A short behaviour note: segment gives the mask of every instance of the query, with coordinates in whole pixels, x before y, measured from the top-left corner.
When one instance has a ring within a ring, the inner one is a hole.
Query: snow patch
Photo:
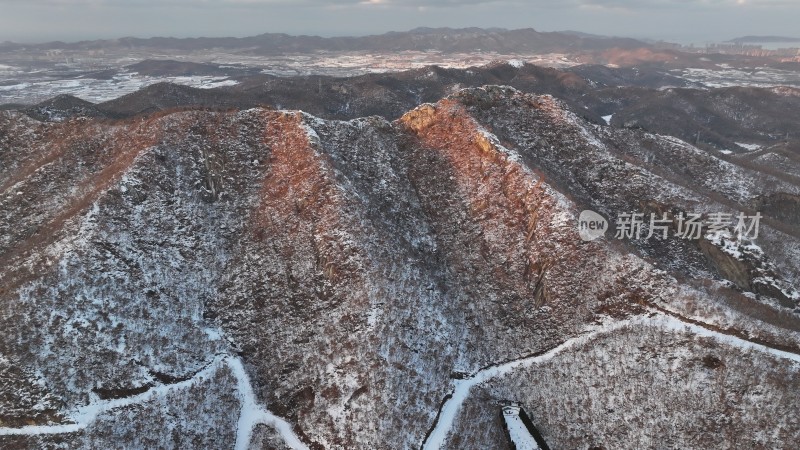
[[[571,339],[543,354],[531,357],[516,360],[487,368],[475,373],[472,377],[454,382],[454,388],[451,398],[446,401],[441,410],[438,422],[426,441],[423,445],[423,450],[437,450],[443,448],[453,424],[462,405],[467,398],[472,387],[499,376],[507,374],[518,368],[526,367],[549,360],[568,349],[585,342],[598,335],[622,328],[631,324],[633,320],[626,320],[601,326],[588,333],[576,338]]]
[[[539,450],[538,444],[530,433],[520,417],[520,407],[504,407],[503,415],[511,440],[517,450]]]
[[[289,447],[295,450],[309,450],[294,432],[291,425],[286,421],[260,406],[252,389],[249,377],[239,359],[230,357],[227,363],[237,381],[238,394],[242,403],[242,407],[238,423],[235,450],[248,450],[252,433],[255,426],[261,424],[267,425],[276,429]]]
[[[736,142],[736,145],[750,151],[754,151],[758,150],[762,148],[762,145],[756,144],[742,143]]]
[[[778,358],[790,360],[796,363],[800,363],[800,355],[793,353],[772,348],[736,337],[710,330],[701,326],[684,322],[674,317],[661,315],[653,318],[641,319],[639,322],[643,324],[657,326],[676,331],[687,331],[695,334],[699,336],[712,338],[722,343],[744,350],[752,350],[769,354]]]
[[[172,391],[190,388],[199,381],[211,376],[220,368],[225,360],[218,358],[190,379],[185,381],[173,384],[156,386],[141,394],[121,399],[107,400],[96,399],[68,415],[74,423],[70,424],[31,426],[16,428],[0,428],[0,436],[7,435],[40,435],[73,433],[78,432],[86,428],[96,420],[100,414],[120,408],[145,402],[157,396],[162,396]]]
[[[248,450],[253,429],[260,424],[271,426],[279,433],[289,447],[295,450],[309,450],[294,432],[291,424],[259,405],[255,396],[248,376],[240,359],[232,356],[220,356],[188,380],[173,384],[156,386],[141,394],[122,399],[106,400],[93,399],[89,404],[74,411],[69,417],[75,423],[54,425],[28,426],[17,428],[0,427],[0,436],[69,434],[82,431],[90,425],[102,414],[117,409],[146,402],[156,397],[164,396],[173,391],[187,389],[199,382],[213,376],[215,372],[226,366],[230,369],[237,382],[237,394],[241,403],[241,411],[237,426],[237,436],[235,448],[239,450]]]

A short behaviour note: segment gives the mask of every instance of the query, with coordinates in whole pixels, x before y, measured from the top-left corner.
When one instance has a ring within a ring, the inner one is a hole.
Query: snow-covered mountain
[[[309,448],[317,449],[498,448],[508,445],[499,401],[520,401],[551,448],[789,448],[798,438],[800,320],[796,314],[800,235],[790,213],[767,215],[755,242],[727,238],[619,240],[612,233],[590,243],[579,238],[578,217],[587,208],[610,218],[620,213],[748,212],[772,202],[798,203],[800,188],[795,178],[709,153],[673,137],[591,123],[551,96],[530,95],[509,87],[488,86],[461,90],[435,103],[422,104],[393,122],[377,116],[342,121],[321,119],[302,112],[261,108],[220,111],[183,108],[118,120],[78,117],[43,123],[15,111],[0,114],[0,374],[0,447],[15,448]]]

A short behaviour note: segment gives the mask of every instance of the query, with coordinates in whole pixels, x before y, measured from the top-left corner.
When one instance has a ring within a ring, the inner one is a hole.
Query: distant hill
[[[360,117],[381,116],[394,121],[421,103],[433,103],[463,88],[487,85],[507,85],[526,92],[552,95],[562,100],[586,119],[597,124],[605,124],[604,116],[614,115],[610,123],[616,127],[641,129],[690,141],[703,148],[715,150],[738,148],[736,142],[762,142],[765,136],[783,137],[795,131],[800,105],[800,91],[788,89],[781,92],[767,88],[694,89],[692,83],[645,66],[615,69],[600,65],[586,65],[560,70],[527,64],[519,68],[502,61],[485,66],[466,69],[446,69],[434,66],[393,73],[369,74],[353,77],[302,76],[280,77],[263,74],[238,77],[235,85],[206,89],[162,82],[109,101],[93,104],[75,97],[63,95],[30,107],[16,107],[37,120],[58,121],[75,116],[127,119],[136,116],[187,108],[221,110],[261,107],[300,110],[329,120],[352,120]],[[182,62],[150,61],[145,66],[169,75],[185,69]],[[216,65],[188,65],[196,72],[214,71]],[[746,114],[751,118],[746,122],[736,119]]]
[[[260,70],[256,68],[237,67],[228,65],[224,66],[183,61],[165,60],[158,60],[148,59],[125,67],[126,69],[143,75],[156,77],[161,76],[224,76],[258,74]]]
[[[30,116],[38,120],[59,121],[72,116],[96,117],[104,115],[96,109],[94,104],[71,95],[60,95],[53,98],[28,108],[24,111]]]
[[[514,30],[470,28],[459,29],[443,28],[420,28],[404,32],[391,32],[379,35],[351,37],[294,36],[286,34],[268,33],[250,37],[183,38],[157,37],[145,39],[132,37],[108,40],[85,41],[72,43],[54,42],[30,45],[3,43],[0,47],[7,49],[19,48],[87,50],[110,48],[151,48],[188,51],[210,49],[240,50],[244,53],[263,55],[298,53],[308,53],[316,51],[387,51],[432,50],[447,52],[459,52],[481,50],[505,53],[540,52],[560,52],[620,48],[629,49],[647,47],[646,43],[633,39],[590,36],[567,32],[539,32],[531,28]]]
[[[763,43],[786,42],[796,42],[800,43],[800,38],[779,36],[745,36],[743,37],[739,37],[731,40],[727,42],[742,44],[740,43]]]

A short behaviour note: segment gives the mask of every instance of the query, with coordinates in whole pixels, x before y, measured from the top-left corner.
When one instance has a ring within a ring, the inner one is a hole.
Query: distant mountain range
[[[393,51],[430,50],[453,53],[479,50],[503,53],[558,52],[623,48],[630,49],[650,46],[644,42],[629,38],[604,37],[567,32],[540,32],[530,28],[513,30],[470,28],[459,29],[443,28],[419,28],[406,32],[391,32],[379,35],[351,37],[294,36],[285,34],[267,33],[250,37],[185,38],[157,37],[147,39],[131,37],[109,40],[82,41],[73,43],[55,42],[36,44],[2,43],[0,49],[85,50],[112,48],[153,48],[188,51],[210,49],[240,50],[244,53],[267,55],[314,52],[319,51]]]
[[[738,43],[764,43],[787,42],[796,42],[800,43],[800,38],[780,36],[745,36],[733,39],[727,42]]]

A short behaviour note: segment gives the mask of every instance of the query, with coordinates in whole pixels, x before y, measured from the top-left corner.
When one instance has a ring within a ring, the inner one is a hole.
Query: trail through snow
[[[236,380],[241,407],[237,428],[235,450],[246,450],[249,446],[253,430],[257,425],[262,424],[272,427],[279,433],[287,445],[296,450],[309,450],[294,432],[291,424],[270,412],[258,403],[248,376],[240,359],[226,354],[217,358],[188,380],[173,384],[156,386],[141,394],[122,399],[96,401],[77,409],[70,417],[75,423],[14,428],[0,427],[0,436],[64,434],[78,432],[87,428],[103,413],[127,406],[145,402],[157,396],[165,395],[174,390],[187,389],[199,381],[210,377],[227,364]],[[438,421],[423,446],[424,450],[440,449],[444,444],[457,415],[470,390],[474,386],[517,369],[546,361],[571,348],[585,343],[597,336],[634,325],[659,326],[676,331],[689,331],[698,335],[713,338],[732,346],[760,351],[785,359],[800,363],[800,355],[772,348],[686,322],[674,317],[659,314],[651,317],[639,317],[607,324],[593,328],[581,336],[571,339],[544,353],[489,367],[479,371],[470,378],[456,381],[452,395],[442,406]]]
[[[289,447],[296,450],[308,450],[308,448],[293,431],[291,424],[260,406],[253,392],[249,378],[239,358],[230,358],[228,364],[237,380],[238,390],[242,403],[242,407],[237,428],[236,450],[248,450],[253,430],[256,425],[263,424],[270,426],[277,430]]]
[[[585,342],[597,335],[622,328],[631,324],[631,319],[596,328],[591,332],[567,341],[547,352],[539,355],[516,360],[484,369],[476,373],[470,378],[456,381],[452,397],[442,406],[438,421],[423,446],[423,450],[439,450],[444,444],[461,406],[468,396],[471,388],[495,377],[506,374],[517,368],[526,367],[551,359],[565,350]]]
[[[190,388],[197,382],[211,377],[217,371],[227,365],[236,379],[238,396],[242,404],[237,427],[235,450],[246,450],[249,446],[251,436],[255,425],[264,424],[275,428],[288,446],[295,450],[308,450],[308,448],[293,431],[291,424],[259,405],[254,393],[248,376],[239,358],[228,355],[218,357],[191,378],[178,383],[156,386],[141,394],[122,399],[96,401],[78,409],[69,417],[75,422],[71,424],[28,426],[17,428],[0,427],[0,436],[21,435],[44,435],[73,433],[82,431],[92,424],[101,414],[120,408],[145,402],[155,397],[165,395],[172,391]]]
[[[34,426],[28,426],[17,428],[10,428],[6,427],[0,428],[0,436],[17,435],[35,435],[62,434],[78,432],[86,428],[95,421],[100,414],[116,409],[145,402],[159,395],[165,394],[170,391],[188,388],[198,381],[212,375],[223,363],[223,358],[218,358],[188,380],[173,384],[156,386],[138,395],[119,399],[94,401],[85,406],[79,408],[69,416],[75,423],[69,424]]]
[[[503,410],[503,416],[509,435],[511,442],[513,443],[517,450],[540,450],[539,446],[520,417],[520,409],[517,407],[509,407]]]
[[[588,332],[578,337],[568,340],[545,353],[482,369],[469,378],[455,381],[452,396],[443,404],[438,419],[432,431],[422,445],[423,450],[438,450],[442,448],[463,403],[469,395],[470,389],[474,386],[499,376],[507,374],[516,369],[531,366],[549,360],[568,349],[583,344],[596,337],[629,326],[643,325],[648,326],[659,326],[676,331],[689,331],[698,335],[714,338],[726,344],[745,349],[751,349],[768,353],[780,358],[787,359],[800,363],[800,355],[775,349],[722,333],[710,330],[701,326],[684,322],[674,317],[659,314],[652,317],[639,317],[595,327]]]

